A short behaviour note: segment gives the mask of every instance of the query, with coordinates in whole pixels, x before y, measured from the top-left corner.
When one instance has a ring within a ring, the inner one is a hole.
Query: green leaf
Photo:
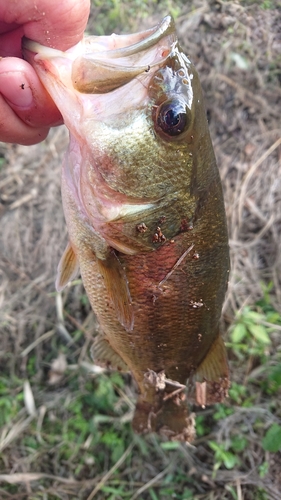
[[[230,389],[229,390],[229,396],[236,402],[241,404],[247,393],[247,388],[243,385],[233,382]]]
[[[269,380],[275,383],[277,387],[280,387],[281,385],[281,364],[278,365],[274,367],[269,375]]]
[[[239,69],[246,70],[249,68],[249,62],[246,58],[242,56],[238,53],[233,52],[229,54],[231,55],[230,56],[233,61]]]
[[[227,451],[227,452],[224,453],[222,459],[223,457],[223,462],[226,468],[228,469],[232,469],[237,463],[237,457],[232,453]]]
[[[259,313],[250,310],[245,313],[245,318],[252,321],[253,322],[258,322],[264,320],[265,318],[264,314]]]
[[[155,492],[153,491],[155,490],[150,489],[148,490],[152,500],[158,500],[158,498]]]
[[[214,441],[209,441],[209,443],[208,443],[211,449],[216,452],[221,451],[221,445],[220,445]]]
[[[120,496],[123,491],[123,487],[119,488],[112,487],[110,486],[104,485],[101,489],[103,492],[108,493],[112,493]]]
[[[281,317],[279,313],[275,311],[271,311],[266,314],[266,321],[272,324],[271,328],[272,328],[273,331],[276,324],[280,324],[281,320]]]
[[[245,437],[241,436],[236,436],[232,439],[231,446],[232,450],[237,453],[243,451],[246,447],[248,443],[248,441]]]
[[[193,491],[189,488],[185,488],[183,494],[183,500],[192,500],[194,498]]]
[[[262,479],[268,474],[269,468],[269,462],[266,461],[264,462],[260,465],[258,469],[259,471],[259,475]]]
[[[262,325],[261,325],[252,324],[248,326],[249,330],[253,336],[257,341],[262,343],[265,344],[269,344],[272,342],[271,341],[267,332],[266,328]]]
[[[167,450],[176,450],[180,447],[180,443],[176,441],[172,441],[170,442],[164,442],[160,445],[162,449]]]
[[[262,446],[264,450],[272,452],[278,452],[281,448],[281,426],[280,426],[276,423],[274,423],[268,430],[262,441]]]
[[[233,343],[240,343],[245,337],[247,333],[247,330],[244,324],[243,323],[239,323],[237,324],[236,324],[231,334],[231,338]]]
[[[227,484],[226,486],[225,484],[225,489],[229,492],[231,493],[232,497],[234,500],[238,500],[238,495],[237,497],[236,489],[231,486],[232,485]]]

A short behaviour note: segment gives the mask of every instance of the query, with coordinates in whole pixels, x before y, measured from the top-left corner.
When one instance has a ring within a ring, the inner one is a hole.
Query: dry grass
[[[4,161],[0,173],[0,210],[1,222],[0,245],[0,380],[4,388],[0,408],[10,416],[0,429],[0,496],[4,499],[63,499],[121,498],[164,499],[173,497],[163,493],[163,485],[173,485],[176,498],[256,500],[279,499],[281,487],[281,455],[263,451],[260,443],[266,429],[281,418],[280,404],[262,391],[268,368],[254,355],[239,362],[230,350],[233,380],[244,387],[251,403],[248,407],[232,402],[233,413],[226,413],[231,405],[199,412],[199,422],[203,421],[205,430],[192,447],[183,446],[165,447],[153,436],[142,440],[133,436],[126,422],[131,418],[134,389],[130,380],[125,386],[90,363],[89,348],[97,327],[79,280],[61,296],[54,293],[56,267],[66,242],[66,230],[60,201],[60,165],[67,142],[67,131],[63,127],[54,130],[42,145],[29,147],[1,144],[0,153]],[[252,2],[210,2],[197,0],[181,10],[177,23],[181,43],[197,66],[205,92],[209,122],[223,183],[229,230],[232,268],[229,290],[224,308],[224,329],[231,324],[236,313],[246,305],[253,305],[264,296],[263,284],[273,283],[270,303],[281,313],[281,110],[280,69],[281,37],[280,32],[281,12],[276,9],[262,9]],[[248,438],[248,445],[240,457],[240,463],[230,470],[222,467],[213,475],[214,455],[208,445],[209,439],[224,443],[239,435]],[[277,326],[267,353],[269,366],[280,364],[280,342]],[[160,18],[154,4],[146,8],[151,17],[142,21],[142,29]],[[105,432],[114,433],[115,445],[102,442]],[[82,429],[93,415],[94,419],[92,434]],[[89,402],[94,390],[104,392],[93,404]],[[81,428],[71,427],[70,422],[79,420],[82,411]],[[268,472],[263,475],[258,468],[268,462]],[[169,6],[179,10],[180,2],[169,2]],[[226,411],[224,418],[215,418],[216,412]],[[101,406],[107,395],[111,402]],[[9,412],[3,405],[10,401]],[[121,449],[114,455],[117,445]],[[23,379],[31,382],[23,385]]]
[[[246,302],[252,304],[263,295],[260,285],[262,281],[273,281],[275,286],[276,306],[280,308],[280,288],[281,264],[279,251],[281,234],[281,199],[280,156],[281,152],[280,107],[281,92],[280,85],[280,50],[281,38],[277,28],[281,18],[281,12],[258,9],[256,4],[247,10],[238,3],[217,3],[217,12],[205,2],[202,8],[197,14],[198,29],[194,25],[193,16],[182,22],[179,31],[183,38],[183,42],[197,66],[205,91],[210,127],[224,188],[230,240],[232,268],[232,275],[225,310],[229,305],[233,313]],[[190,33],[190,29],[194,31],[185,43],[184,33]]]

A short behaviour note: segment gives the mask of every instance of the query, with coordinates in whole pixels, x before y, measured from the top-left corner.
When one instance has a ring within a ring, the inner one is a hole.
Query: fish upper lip
[[[160,40],[168,35],[175,33],[175,24],[173,18],[169,15],[168,15],[155,27],[149,30],[137,33],[136,36],[141,36],[150,33],[148,36],[137,42],[131,45],[126,46],[118,49],[107,51],[111,58],[127,57],[148,49],[157,44]]]
[[[129,45],[120,48],[108,50],[100,50],[94,53],[98,57],[110,57],[111,59],[130,56],[138,53],[144,50],[146,50],[157,44],[162,38],[175,33],[175,24],[173,19],[169,14],[156,26],[148,30],[140,32],[135,34],[135,37],[141,37],[141,40]],[[42,55],[44,58],[61,57],[59,56],[67,57],[68,51],[64,52],[60,50],[44,46],[39,43],[25,37],[23,37],[22,44],[23,49]],[[124,38],[128,37],[131,35],[125,35]],[[101,37],[96,36],[97,40]],[[87,56],[87,52],[83,55]]]

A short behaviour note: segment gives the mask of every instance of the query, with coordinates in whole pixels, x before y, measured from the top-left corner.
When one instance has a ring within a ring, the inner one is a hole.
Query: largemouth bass
[[[156,431],[172,439],[191,441],[194,436],[193,416],[188,411],[187,400],[202,406],[221,401],[227,395],[229,376],[224,344],[219,331],[219,322],[228,279],[229,257],[226,221],[221,183],[210,138],[199,78],[193,65],[179,46],[173,20],[168,15],[157,27],[132,35],[86,38],[67,52],[44,47],[30,40],[23,40],[26,56],[59,109],[70,132],[70,142],[62,170],[62,199],[70,239],[58,268],[57,289],[62,290],[76,275],[79,268],[86,291],[102,331],[95,339],[92,351],[95,362],[133,373],[140,393],[133,421],[133,428],[138,432]]]

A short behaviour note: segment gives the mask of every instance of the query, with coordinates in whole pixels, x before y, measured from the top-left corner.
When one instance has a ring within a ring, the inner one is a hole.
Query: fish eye
[[[190,119],[190,112],[185,103],[181,100],[175,99],[170,100],[166,101],[159,106],[157,110],[156,117],[157,126],[167,135],[172,136],[178,136],[185,130],[189,123]]]

